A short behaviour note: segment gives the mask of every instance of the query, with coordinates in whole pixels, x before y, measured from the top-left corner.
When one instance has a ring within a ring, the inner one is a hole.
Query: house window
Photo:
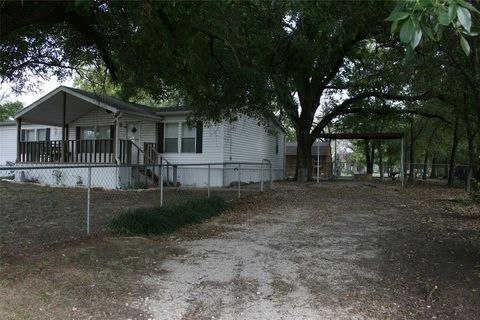
[[[196,132],[195,128],[193,128],[189,127],[186,123],[182,123],[182,137],[181,152],[184,153],[194,153],[195,151],[195,142]]]
[[[95,127],[91,126],[93,127],[81,127],[81,132],[80,139],[83,140],[95,140]]]
[[[165,152],[168,153],[174,153],[178,152],[178,123],[166,123],[165,126],[165,136],[164,140]]]
[[[22,141],[35,141],[35,129],[22,129]]]
[[[99,140],[99,139],[103,140],[107,140],[110,139],[111,135],[110,130],[111,132],[111,127],[109,126],[101,126],[97,127],[96,135],[96,139]]]
[[[92,126],[87,126],[89,127],[81,127],[81,132],[80,139],[83,140],[93,140],[110,139],[110,130],[111,130],[110,126],[100,126],[96,127]]]
[[[37,129],[37,141],[47,141],[47,129]]]

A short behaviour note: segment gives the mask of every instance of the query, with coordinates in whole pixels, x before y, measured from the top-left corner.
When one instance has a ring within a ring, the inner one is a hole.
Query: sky
[[[0,96],[3,96],[5,94],[9,96],[4,100],[11,101],[18,101],[22,102],[24,106],[27,106],[39,99],[46,94],[55,89],[60,85],[71,86],[73,85],[73,77],[61,82],[59,82],[54,76],[48,81],[38,78],[33,77],[30,79],[34,82],[39,81],[40,84],[37,89],[18,96],[13,93],[12,92],[8,84],[0,84]]]

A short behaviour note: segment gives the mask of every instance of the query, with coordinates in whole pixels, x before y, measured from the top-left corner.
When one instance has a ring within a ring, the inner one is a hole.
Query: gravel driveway
[[[278,183],[273,193],[258,196],[230,213],[206,224],[205,228],[221,227],[221,231],[200,239],[173,239],[175,243],[185,254],[166,260],[161,267],[166,272],[158,276],[146,277],[143,282],[155,290],[144,304],[154,319],[305,319],[440,318],[473,319],[480,314],[480,269],[479,238],[480,214],[478,206],[463,208],[449,200],[461,194],[461,190],[420,186],[403,189],[397,185],[373,183],[327,183],[301,185],[290,183]]]

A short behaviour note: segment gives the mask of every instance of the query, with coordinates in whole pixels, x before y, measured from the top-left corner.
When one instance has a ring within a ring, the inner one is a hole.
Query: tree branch
[[[389,110],[390,115],[395,109],[374,110],[365,108],[348,108],[352,105],[367,98],[373,97],[386,100],[409,101],[428,100],[434,98],[440,98],[440,97],[427,92],[416,96],[405,96],[385,93],[377,92],[365,92],[354,97],[348,98],[330,112],[324,116],[311,133],[309,138],[313,141],[333,119],[341,115],[364,112],[370,112],[380,114],[386,114],[385,110]],[[423,116],[429,115],[433,117],[433,115],[422,111],[406,110],[400,110],[400,113],[406,113],[417,114]],[[441,119],[449,124],[449,121],[440,116],[435,115],[435,117]]]

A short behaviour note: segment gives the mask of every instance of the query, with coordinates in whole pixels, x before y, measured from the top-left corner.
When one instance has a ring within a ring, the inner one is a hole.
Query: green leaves
[[[440,11],[438,15],[438,22],[442,25],[447,26],[451,23],[451,19],[448,13],[449,12],[441,11]]]
[[[480,13],[469,1],[463,0],[419,0],[415,1],[405,0],[400,0],[397,6],[385,20],[392,22],[391,29],[391,34],[399,32],[399,36],[402,43],[407,46],[407,54],[412,55],[414,50],[420,43],[424,32],[431,41],[440,41],[444,33],[447,29],[453,30],[460,39],[460,44],[464,52],[468,55],[470,52],[470,46],[464,36],[477,36],[476,28],[472,24],[472,13]]]
[[[411,43],[412,48],[415,49],[417,47],[421,40],[422,36],[422,31],[420,30],[416,30],[414,33],[410,45]]]
[[[408,44],[410,43],[415,32],[415,27],[412,19],[410,19],[405,22],[405,24],[404,22],[400,30],[400,39],[404,44]]]
[[[17,101],[15,102],[9,102],[1,103],[0,106],[0,121],[5,121],[14,116],[15,114],[16,113],[22,109],[23,105],[21,102]]]
[[[471,14],[469,10],[465,8],[461,7],[458,7],[457,12],[458,19],[460,23],[467,32],[470,32],[472,23],[471,20]]]
[[[462,49],[467,56],[470,54],[470,46],[467,40],[461,35],[460,36],[460,44],[462,48]]]
[[[387,17],[386,21],[397,21],[402,20],[408,17],[409,17],[410,14],[408,12],[400,11],[398,12],[392,12],[389,17]]]

